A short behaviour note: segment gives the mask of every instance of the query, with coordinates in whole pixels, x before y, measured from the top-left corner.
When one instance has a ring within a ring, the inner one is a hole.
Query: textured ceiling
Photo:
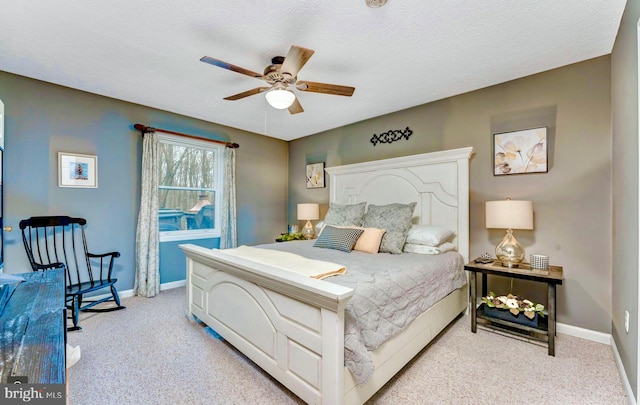
[[[254,1],[174,0],[32,0],[26,1],[0,0],[0,70],[282,139],[290,140],[455,95],[611,53],[626,0],[542,0],[530,1],[486,0],[389,0],[382,8],[368,8],[363,0],[319,1],[293,0]],[[224,101],[225,97],[264,85],[262,81],[198,61],[207,55],[261,73],[274,56],[285,55],[293,44],[316,51],[298,75],[298,79],[356,87],[353,97],[346,97],[295,91],[306,112],[294,115],[267,106],[263,93],[235,101]]]

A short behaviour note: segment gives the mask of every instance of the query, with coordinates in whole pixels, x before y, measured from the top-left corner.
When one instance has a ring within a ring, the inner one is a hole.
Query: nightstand
[[[465,265],[464,269],[469,271],[470,279],[471,324],[471,332],[476,333],[478,323],[488,328],[513,334],[522,338],[546,342],[548,346],[548,354],[555,357],[556,313],[556,286],[562,284],[563,278],[563,268],[558,266],[549,266],[548,270],[531,269],[529,264],[523,263],[517,268],[510,268],[504,267],[495,260],[486,264],[471,262]],[[548,318],[541,318],[537,327],[525,326],[517,323],[484,315],[484,303],[477,307],[477,276],[480,272],[482,279],[482,296],[487,296],[487,275],[490,275],[529,280],[547,284],[547,292],[548,300],[547,304]]]

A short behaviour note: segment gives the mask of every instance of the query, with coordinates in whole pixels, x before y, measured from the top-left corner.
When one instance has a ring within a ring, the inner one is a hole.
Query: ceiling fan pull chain
[[[263,104],[264,108],[264,135],[268,135],[267,130],[267,101],[265,97]]]

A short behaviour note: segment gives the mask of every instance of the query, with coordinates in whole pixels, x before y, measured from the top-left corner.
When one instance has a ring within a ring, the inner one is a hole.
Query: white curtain
[[[140,208],[136,236],[136,274],[134,288],[134,294],[139,296],[152,297],[160,292],[159,257],[158,191],[159,145],[158,138],[154,132],[145,132],[143,138]]]
[[[220,249],[224,249],[237,247],[236,214],[236,198],[235,175],[235,148],[224,148],[225,172],[222,198],[221,217],[221,226]]]

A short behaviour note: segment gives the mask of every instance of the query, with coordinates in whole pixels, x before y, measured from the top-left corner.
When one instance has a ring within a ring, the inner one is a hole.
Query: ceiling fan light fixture
[[[268,91],[265,95],[267,102],[273,107],[277,109],[287,109],[294,103],[295,99],[295,94],[291,91],[286,89],[286,86],[274,86],[274,88]]]
[[[366,4],[370,7],[372,8],[376,8],[381,7],[386,4],[387,0],[365,0]]]
[[[263,74],[207,56],[202,57],[200,61],[228,70],[266,82],[270,87],[265,86],[259,87],[223,98],[230,101],[238,100],[261,93],[265,93],[265,98],[269,105],[277,109],[287,109],[291,115],[305,112],[295,93],[291,90],[295,89],[301,92],[320,93],[350,97],[356,88],[326,83],[296,80],[298,73],[314,53],[314,50],[292,45],[288,52],[286,57],[278,56],[272,58],[272,64],[266,67]]]

